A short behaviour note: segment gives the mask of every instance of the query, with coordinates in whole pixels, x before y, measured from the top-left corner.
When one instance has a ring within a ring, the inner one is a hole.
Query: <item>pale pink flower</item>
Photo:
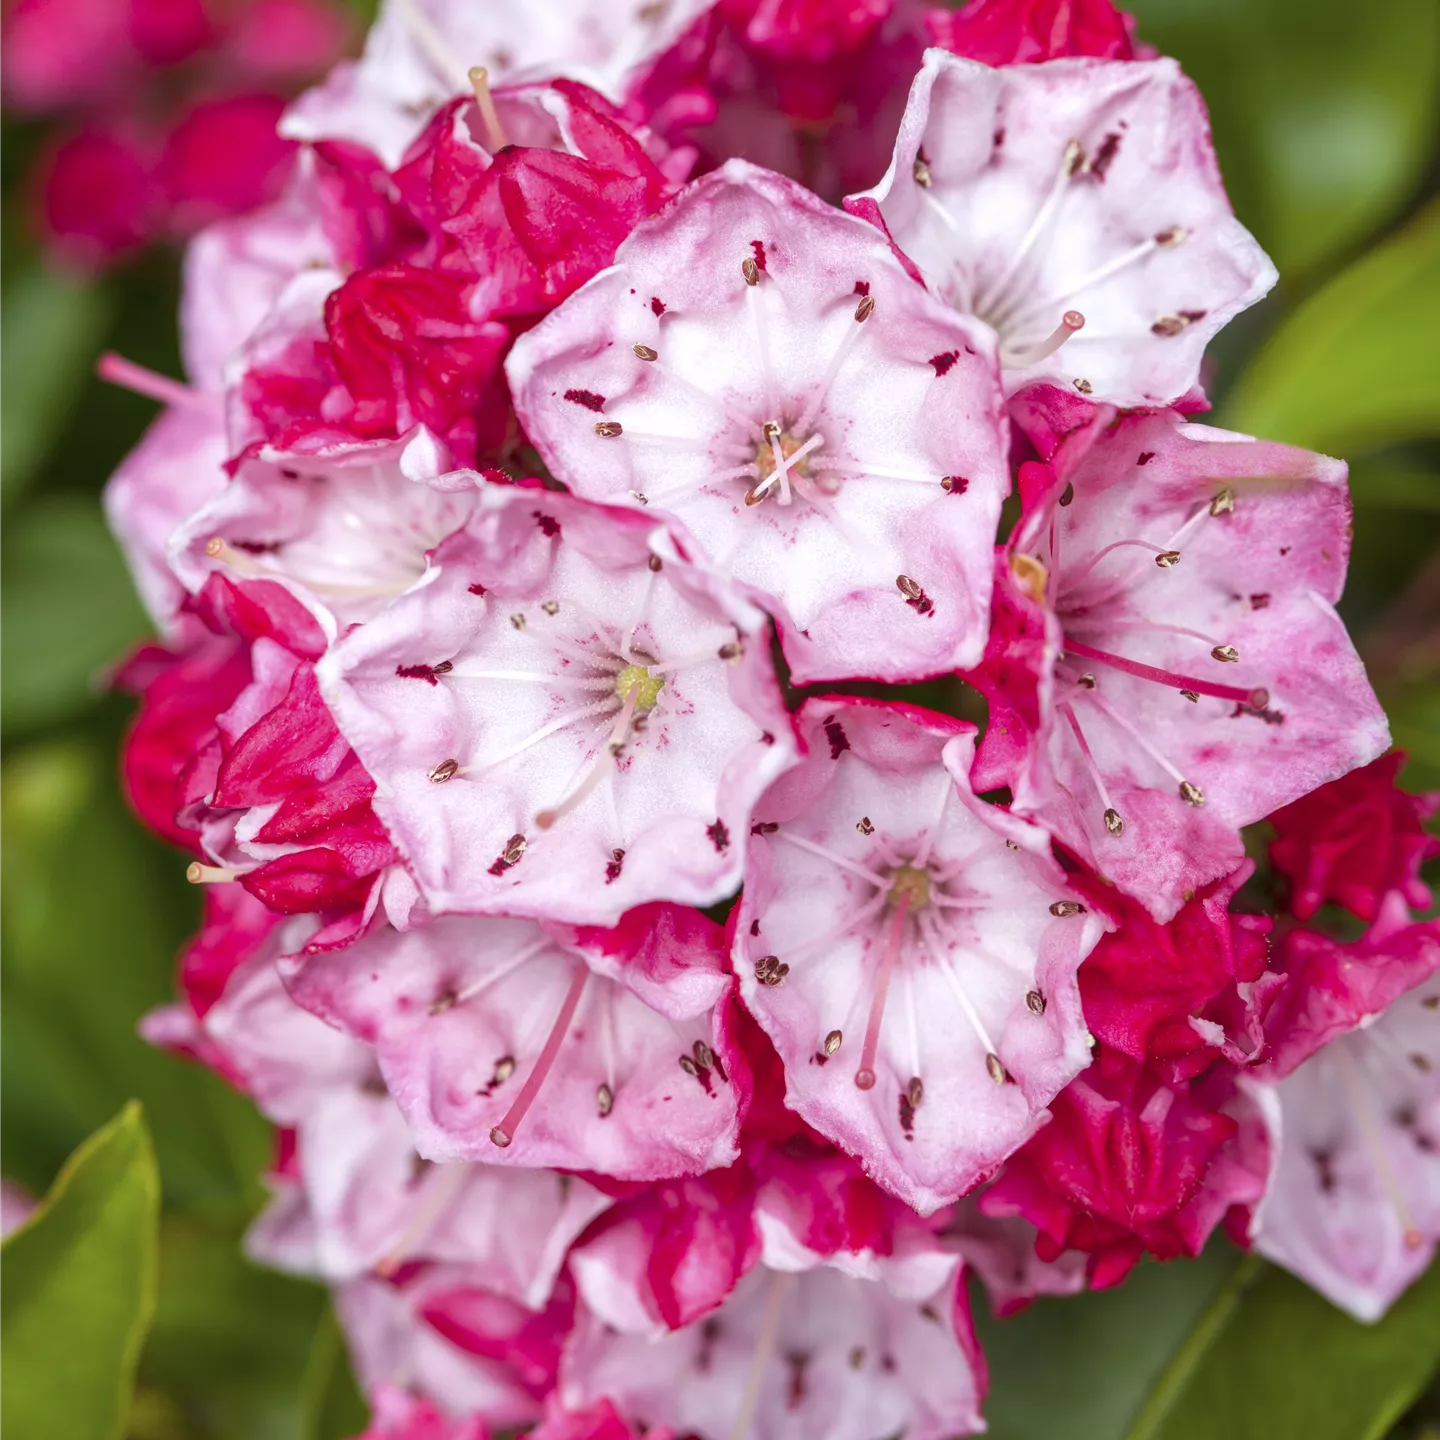
[[[847,207],[881,223],[939,296],[997,331],[1008,391],[1040,378],[1124,405],[1172,403],[1196,388],[1204,346],[1230,319],[1262,297],[1276,281],[1274,266],[1233,216],[1218,173],[1203,101],[1172,60],[1133,61],[1078,58],[995,69],[932,49],[915,81],[890,168],[875,188],[847,200]]]
[[[746,1004],[773,1040],[785,1064],[788,1102],[810,1125],[862,1159],[871,1176],[925,1214],[953,1200],[990,1174],[1046,1117],[1045,1106],[1089,1061],[1075,972],[1104,927],[1067,888],[1044,831],[976,798],[966,785],[975,731],[947,717],[879,702],[813,697],[799,712],[809,757],[760,801],[737,924],[735,960]]]
[[[1256,1251],[1292,1271],[1358,1320],[1376,1321],[1428,1267],[1440,1242],[1440,976],[1432,974],[1373,1020],[1331,1041],[1277,1084],[1248,1083],[1269,1124],[1274,1163],[1267,1192],[1254,1212],[1250,1233]]]
[[[446,916],[403,934],[382,927],[343,952],[295,956],[283,968],[296,999],[330,1023],[373,1044],[382,1075],[405,1115],[420,1153],[435,1161],[480,1160],[524,1166],[549,1165],[643,1179],[701,1171],[734,1160],[740,1114],[733,1074],[738,1058],[719,1012],[732,984],[699,916],[698,925],[661,913],[638,943],[618,953],[593,934],[576,939],[528,920]]]
[[[586,498],[675,511],[701,541],[715,564],[773,601],[788,659],[798,680],[860,675],[891,680],[917,678],[973,662],[983,644],[987,616],[985,557],[1006,489],[1005,426],[991,341],[981,326],[954,314],[909,279],[880,234],[819,201],[796,183],[737,160],[690,186],[660,217],[637,228],[605,270],[517,343],[507,364],[518,415],[553,472]]]
[[[486,485],[468,524],[435,551],[426,582],[334,647],[321,664],[321,691],[379,786],[377,806],[433,911],[527,914],[579,923],[613,924],[627,909],[658,898],[705,906],[723,898],[739,883],[753,800],[795,757],[795,741],[770,660],[764,615],[718,576],[690,562],[654,518],[532,487]]]
[[[985,662],[972,677],[993,703],[975,780],[981,788],[1009,784],[1017,811],[1045,825],[1091,867],[1143,903],[1162,924],[1200,887],[1232,871],[1243,861],[1240,828],[1383,752],[1389,743],[1386,721],[1334,605],[1342,590],[1349,547],[1350,509],[1342,462],[1184,421],[1176,414],[1117,415],[1110,407],[1076,407],[1052,390],[1036,389],[1017,399],[1014,411],[1050,465],[1022,469],[1023,519],[999,560],[995,624]]]

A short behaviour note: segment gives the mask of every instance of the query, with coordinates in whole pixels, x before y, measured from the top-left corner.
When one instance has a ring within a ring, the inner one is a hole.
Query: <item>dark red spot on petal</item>
[[[594,412],[601,411],[605,402],[605,397],[589,390],[572,388],[564,391],[564,399]]]
[[[721,819],[717,819],[714,823],[707,827],[706,833],[718,853],[723,853],[728,848],[730,841],[729,831]]]
[[[1090,172],[1099,180],[1103,182],[1107,171],[1119,150],[1122,137],[1118,132],[1109,132],[1104,136],[1089,165]]]
[[[411,665],[400,665],[395,668],[397,676],[403,678],[421,679],[433,686],[438,684],[438,677],[450,672],[453,667],[451,661],[443,661],[433,666],[422,663]]]
[[[851,748],[848,737],[838,719],[832,716],[825,721],[823,728],[830,747],[831,759],[838,759],[841,753]]]
[[[1137,459],[1137,465],[1142,466],[1147,465],[1154,457],[1156,452],[1147,452],[1140,453]]]
[[[664,302],[657,297],[652,297],[650,301],[650,307],[655,316],[659,317],[665,312],[667,307]]]
[[[759,240],[752,240],[750,244],[756,265],[762,272],[767,270],[767,260],[764,242]]]
[[[548,537],[553,538],[559,535],[561,531],[560,523],[554,517],[536,510],[533,515],[540,530]]]
[[[1250,606],[1253,610],[1258,610],[1267,608],[1271,601],[1271,595],[1267,592],[1251,594],[1248,598]]]
[[[853,293],[859,296],[868,296],[870,293],[870,282],[862,280],[856,280]]]
[[[468,593],[482,597],[487,593],[487,588],[482,584],[477,582],[468,585]]]
[[[928,362],[933,368],[937,377],[942,377],[949,372],[958,359],[959,352],[953,350],[932,356]]]

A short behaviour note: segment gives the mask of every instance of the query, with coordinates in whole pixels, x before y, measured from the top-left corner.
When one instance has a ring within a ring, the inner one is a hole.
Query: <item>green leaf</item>
[[[1220,422],[1234,429],[1347,457],[1368,448],[1440,436],[1440,367],[1435,364],[1435,335],[1440,332],[1440,202],[1433,202],[1401,231],[1378,246],[1305,302],[1284,322],[1232,388]]]
[[[72,1155],[36,1214],[4,1243],[4,1287],[0,1295],[0,1356],[3,1360],[0,1425],[8,1435],[33,1440],[118,1440],[129,1409],[137,1359],[155,1307],[159,1182],[154,1156],[140,1107],[132,1103]]]
[[[990,1440],[1117,1440],[1165,1366],[1236,1266],[1236,1253],[1225,1244],[1215,1244],[1194,1262],[1141,1263],[1121,1287],[1072,1297],[1041,1299],[1014,1317],[992,1320],[981,1301],[975,1304],[976,1328],[990,1368],[991,1386],[985,1409]]]
[[[1128,1433],[1127,1440],[1212,1440],[1221,1432],[1230,1440],[1272,1440],[1291,1435],[1311,1440],[1380,1440],[1421,1393],[1440,1361],[1440,1267],[1434,1266],[1374,1326],[1357,1323],[1283,1269],[1248,1259],[1202,1318],[1189,1340],[1179,1349]]]
[[[1440,8],[1431,0],[1373,0],[1359,12],[1350,0],[1137,0],[1122,7],[1137,14],[1140,37],[1177,58],[1199,86],[1210,108],[1218,154],[1236,212],[1272,254],[1285,280],[1319,269],[1391,220],[1422,181],[1433,149],[1440,82]]]
[[[5,1002],[0,1009],[0,1112],[3,1116],[5,1172],[36,1190],[43,1189],[68,1151],[131,1096],[144,1101],[169,1199],[174,1203],[218,1205],[247,1214],[259,1196],[257,1177],[269,1156],[270,1130],[249,1102],[202,1068],[154,1050],[135,1031],[145,1012],[172,999],[175,953],[195,922],[195,895],[181,878],[184,860],[141,833],[115,791],[112,733],[89,738],[79,735],[11,749],[0,772],[0,814],[4,867],[0,898],[0,964]]]
[[[1350,489],[1353,502],[1357,509],[1378,510],[1395,510],[1440,513],[1440,473],[1415,466],[1363,462],[1350,466]]]
[[[150,628],[117,547],[95,501],[66,495],[46,496],[6,525],[5,560],[0,586],[4,608],[5,638],[0,714],[6,729],[46,725],[82,710],[94,695],[94,680]]]
[[[0,324],[5,336],[0,366],[0,493],[7,504],[28,487],[48,453],[86,380],[111,318],[112,304],[98,284],[53,272],[34,262],[6,283],[0,303]]]

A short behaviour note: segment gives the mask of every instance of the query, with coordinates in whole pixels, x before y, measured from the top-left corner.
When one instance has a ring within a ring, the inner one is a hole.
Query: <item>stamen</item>
[[[637,341],[632,347],[632,352],[641,360],[647,362],[655,362],[658,358],[658,352],[653,348]]]
[[[482,66],[474,66],[467,73],[485,129],[491,153],[497,152],[507,146],[509,142],[502,125],[489,87],[488,70]]]
[[[1025,367],[1037,364],[1054,354],[1076,333],[1085,326],[1085,317],[1081,312],[1072,309],[1065,312],[1060,322],[1048,337],[1037,345],[1025,350],[1007,352],[1003,358],[1005,363],[1018,367]]]
[[[518,1128],[555,1061],[574,1017],[590,974],[588,967],[577,964],[568,990],[543,1048],[516,1099],[497,1126],[490,1131],[490,1140],[499,1148],[506,1148],[512,1143]]]
[[[439,1177],[432,1182],[424,1204],[419,1207],[401,1235],[374,1267],[377,1274],[387,1278],[395,1273],[416,1245],[429,1231],[458,1195],[464,1184],[472,1172],[466,1163],[444,1165]]]
[[[537,941],[523,947],[497,968],[489,971],[455,993],[446,1009],[466,1003],[478,995],[500,983],[549,948],[553,942],[546,936]],[[498,1084],[508,1080],[514,1069],[514,1058],[507,1055],[500,1058],[496,1063],[492,1083]],[[507,854],[512,853],[507,846]]]
[[[419,0],[400,0],[398,7],[420,50],[439,76],[457,93],[463,93],[468,82],[468,77],[454,59],[451,45],[439,32],[423,10]]]
[[[841,1047],[843,1040],[843,1032],[839,1029],[834,1029],[827,1033],[823,1043],[823,1052],[828,1057],[835,1055]]]
[[[548,830],[564,815],[572,811],[584,801],[610,772],[623,747],[638,706],[642,699],[643,682],[633,678],[621,710],[605,744],[586,776],[571,794],[554,808],[536,812],[535,823],[540,830]],[[622,681],[630,672],[623,670],[617,681],[617,692]],[[632,667],[640,671],[645,667]]]
[[[197,391],[177,381],[135,363],[113,352],[105,352],[96,363],[96,374],[102,380],[172,407],[188,409],[209,415],[219,415],[219,399]]]
[[[545,725],[517,745],[499,755],[478,763],[461,767],[457,773],[469,773],[491,769],[509,760],[561,730],[588,717],[612,713],[617,701],[612,697],[608,697],[564,714]]]
[[[1090,696],[1090,702],[1133,739],[1137,745],[1179,785],[1182,796],[1191,804],[1203,804],[1203,796],[1198,800],[1190,800],[1187,790],[1193,791],[1196,795],[1200,795],[1198,788],[1190,784],[1178,770],[1137,728],[1104,701],[1097,692]]]
[[[730,1434],[730,1440],[750,1440],[763,1382],[775,1346],[783,1305],[790,1279],[786,1271],[772,1271],[764,1313],[756,1337],[756,1342],[744,1390]]]
[[[888,891],[891,882],[890,878],[864,866],[824,846],[781,829],[775,833],[775,837],[855,874],[883,891]]]
[[[428,778],[432,783],[441,784],[453,778],[460,768],[457,760],[451,758],[443,761],[428,772]]]
[[[619,437],[623,432],[623,426],[617,421],[601,421],[595,423],[593,428],[596,435],[603,438],[612,438]]]
[[[863,325],[857,325],[847,327],[825,371],[813,390],[800,417],[793,426],[793,433],[806,433],[813,420],[826,401],[831,387],[841,368],[857,343],[865,332]],[[863,320],[857,307],[856,320]]]
[[[1423,1235],[1416,1226],[1397,1173],[1371,1110],[1364,1083],[1358,1074],[1355,1061],[1344,1041],[1335,1046],[1335,1056],[1347,1102],[1360,1130],[1365,1147],[1369,1153],[1382,1189],[1402,1228],[1404,1243],[1407,1249],[1417,1249],[1423,1242]]]
[[[1124,822],[1115,806],[1073,709],[1068,703],[1062,703],[1059,708],[1066,718],[1075,737],[1085,766],[1105,808],[1104,821],[1107,830],[1112,836],[1119,837],[1124,832]]]
[[[1185,693],[1202,694],[1262,710],[1269,704],[1269,692],[1260,687],[1245,688],[1217,684],[1124,658],[1088,645],[1067,636],[1064,642],[1065,653],[1078,655],[1141,679],[1164,685]]]
[[[213,884],[233,882],[246,872],[232,868],[213,866],[197,862],[191,862],[185,871],[187,881],[192,884]]]
[[[1135,246],[1108,262],[1097,267],[1061,292],[1047,295],[1024,307],[1018,314],[1006,318],[1006,328],[1013,330],[1021,328],[1034,315],[1043,313],[1143,260],[1166,243],[1157,236]]]
[[[889,985],[899,950],[905,920],[910,900],[910,893],[906,890],[900,894],[894,917],[888,935],[880,969],[876,979],[862,1050],[860,1064],[853,1081],[858,1089],[871,1090],[876,1082],[875,1063],[879,1037]]]
[[[924,943],[932,961],[954,995],[964,1015],[987,1055],[994,1054],[995,1047],[981,1018],[954,968],[951,947],[947,945],[932,917],[922,916],[918,922]]]

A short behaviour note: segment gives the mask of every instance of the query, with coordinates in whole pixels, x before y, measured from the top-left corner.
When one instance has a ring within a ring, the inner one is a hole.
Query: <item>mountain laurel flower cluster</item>
[[[1104,1],[974,0],[956,13],[911,0],[627,4],[386,0],[364,52],[290,107],[279,129],[297,155],[277,200],[202,231],[187,254],[182,380],[107,356],[101,373],[164,406],[106,498],[158,634],[118,671],[140,704],[123,756],[129,798],[205,889],[204,926],[181,960],[181,997],[144,1028],[249,1093],[276,1129],[270,1204],[249,1236],[255,1258],[330,1283],[379,1438],[465,1440],[525,1426],[539,1439],[937,1440],[982,1430],[987,1375],[968,1311],[972,1267],[1001,1315],[1038,1297],[1118,1284],[1141,1257],[1195,1256],[1217,1227],[1372,1320],[1423,1270],[1440,1242],[1440,938],[1425,877],[1437,798],[1405,793],[1383,715],[1339,616],[1351,521],[1344,463],[1206,424],[1205,346],[1276,280],[1270,261],[1229,210],[1197,89]]]

